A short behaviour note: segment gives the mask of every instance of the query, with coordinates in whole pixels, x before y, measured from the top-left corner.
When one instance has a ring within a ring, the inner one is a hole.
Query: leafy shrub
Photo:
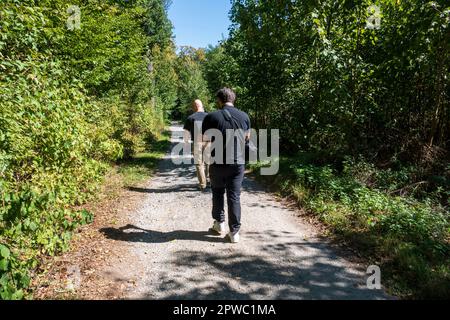
[[[74,210],[94,195],[110,163],[141,151],[150,137],[158,133],[164,125],[164,107],[154,95],[156,89],[152,87],[152,76],[147,70],[151,46],[167,44],[171,39],[160,37],[156,28],[151,36],[146,30],[149,16],[156,18],[155,12],[151,12],[151,4],[163,8],[163,1],[157,0],[141,3],[122,3],[118,1],[33,1],[4,0],[0,8],[0,107],[0,299],[21,299],[29,296],[28,288],[32,272],[39,264],[41,254],[55,255],[68,249],[72,232],[80,225],[92,222],[91,212]],[[82,12],[82,30],[69,31],[66,27],[68,5],[80,5]],[[162,9],[161,21],[168,18]]]

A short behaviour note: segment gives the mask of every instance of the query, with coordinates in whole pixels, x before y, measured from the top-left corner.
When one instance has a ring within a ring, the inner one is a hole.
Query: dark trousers
[[[240,229],[241,225],[240,221],[241,219],[241,209],[240,198],[243,179],[244,179],[245,165],[210,165],[210,175],[213,197],[213,209],[212,214],[214,219],[219,222],[225,222],[224,199],[225,191],[227,195],[228,214],[230,231],[233,233],[237,233]]]

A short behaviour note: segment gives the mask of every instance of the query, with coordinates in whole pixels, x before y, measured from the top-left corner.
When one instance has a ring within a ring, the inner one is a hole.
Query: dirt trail
[[[283,205],[251,179],[246,179],[242,196],[243,217],[242,242],[237,245],[232,245],[219,238],[211,236],[206,232],[211,225],[211,195],[197,192],[195,168],[191,166],[174,166],[169,154],[161,163],[155,175],[145,188],[132,190],[146,195],[138,211],[130,213],[130,225],[100,230],[109,241],[117,241],[126,246],[126,254],[110,270],[102,270],[114,281],[132,284],[126,289],[125,298],[134,299],[384,299],[388,296],[382,291],[367,290],[365,271],[368,266],[361,266],[346,260],[341,252],[316,235],[314,229],[309,224],[299,221],[298,212]],[[171,127],[173,144],[182,140],[182,128],[176,125]]]

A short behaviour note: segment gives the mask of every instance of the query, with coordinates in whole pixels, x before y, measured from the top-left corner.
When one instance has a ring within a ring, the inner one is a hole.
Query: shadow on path
[[[177,252],[170,264],[174,265],[176,270],[183,270],[175,274],[162,274],[161,282],[156,288],[159,297],[170,300],[217,300],[260,299],[293,300],[301,299],[328,300],[370,300],[387,299],[382,291],[373,291],[366,288],[363,277],[350,271],[344,266],[335,264],[329,260],[329,252],[316,249],[323,249],[323,243],[302,243],[303,249],[314,249],[303,257],[307,262],[300,260],[287,252],[282,253],[285,257],[283,262],[264,255],[245,255],[239,252],[231,253],[209,253],[185,250]],[[154,295],[154,291],[148,293],[144,298],[150,298]]]
[[[106,238],[118,241],[140,243],[168,243],[168,242],[184,240],[189,241],[200,241],[217,243],[226,241],[223,238],[215,236],[208,232],[202,232],[179,230],[165,233],[157,231],[147,230],[132,225],[128,225],[117,229],[115,228],[106,228],[100,229],[100,232],[104,234]]]
[[[198,185],[180,185],[170,188],[155,189],[131,187],[127,189],[134,192],[142,193],[155,194],[173,193],[176,192],[200,192]]]

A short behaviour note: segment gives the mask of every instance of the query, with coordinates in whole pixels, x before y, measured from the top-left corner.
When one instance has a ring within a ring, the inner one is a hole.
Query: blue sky
[[[197,48],[206,47],[210,44],[214,45],[222,39],[222,35],[226,38],[228,35],[228,28],[231,23],[229,20],[228,15],[231,8],[230,0],[172,0],[172,4],[169,10],[169,17],[174,26],[174,33],[177,46],[189,45]]]

